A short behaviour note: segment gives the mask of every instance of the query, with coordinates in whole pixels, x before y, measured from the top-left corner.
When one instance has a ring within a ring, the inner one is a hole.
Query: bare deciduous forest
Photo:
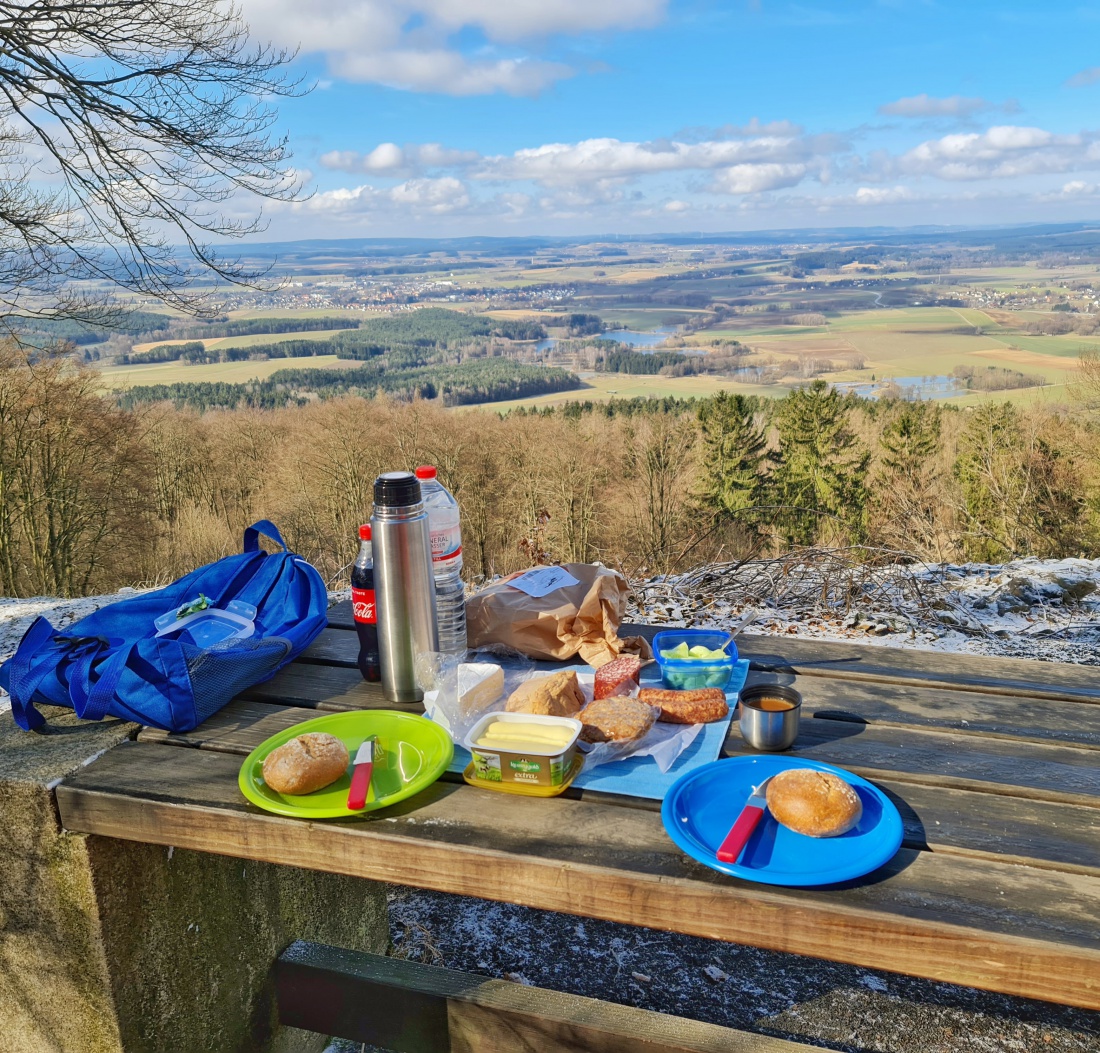
[[[818,381],[779,401],[727,394],[692,404],[652,400],[500,415],[487,411],[456,413],[429,402],[337,398],[288,409],[194,412],[157,404],[124,410],[98,392],[95,373],[57,358],[33,361],[11,348],[0,363],[0,581],[4,595],[77,594],[166,581],[239,548],[241,529],[256,517],[270,517],[334,587],[345,581],[358,525],[369,513],[372,481],[378,472],[433,462],[461,503],[467,576],[471,581],[542,561],[600,560],[635,574],[662,574],[710,560],[748,557],[802,545],[863,543],[921,559],[951,561],[1094,554],[1100,549],[1098,434],[1087,398],[1067,410],[989,402],[969,411],[929,402],[870,401],[844,396]],[[1085,361],[1082,374],[1087,384],[1096,363]]]

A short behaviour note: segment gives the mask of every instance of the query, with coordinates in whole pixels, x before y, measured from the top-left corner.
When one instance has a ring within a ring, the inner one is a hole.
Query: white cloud
[[[448,149],[437,143],[409,144],[403,147],[388,142],[380,144],[366,154],[348,150],[328,152],[320,157],[321,164],[329,169],[353,173],[395,175],[417,171],[427,168],[444,168],[470,164],[479,159],[480,155],[475,151],[465,151]]]
[[[964,118],[980,112],[996,108],[994,104],[980,97],[965,97],[958,95],[947,97],[931,97],[927,93],[914,96],[901,98],[895,101],[878,107],[878,113],[886,115],[913,118],[945,117]]]
[[[396,172],[406,167],[405,153],[395,143],[382,143],[365,155],[350,151],[333,151],[325,154],[320,158],[322,165],[328,168],[348,172]]]
[[[493,46],[468,55],[453,41],[463,30],[477,30],[493,45],[519,46],[558,35],[573,36],[597,31],[638,28],[656,24],[664,15],[667,0],[508,0],[507,4],[494,0],[315,0],[307,5],[299,0],[242,0],[243,14],[255,37],[308,54],[324,54],[331,74],[351,81],[382,84],[402,89],[468,95],[502,92],[515,95],[534,95],[574,72],[570,66],[525,54],[497,55]]]
[[[471,204],[471,199],[464,183],[453,177],[448,176],[435,179],[410,179],[389,188],[378,188],[368,185],[330,190],[317,193],[305,201],[294,203],[283,207],[298,212],[324,213],[332,215],[361,214],[398,209],[409,215],[438,215],[467,210]]]
[[[436,92],[458,96],[503,93],[514,95],[535,96],[555,82],[573,75],[572,69],[564,64],[522,58],[472,61],[457,51],[441,47],[431,49],[397,48],[383,52],[350,51],[329,56],[330,67],[337,76],[356,82],[373,82],[404,90]]]
[[[1100,181],[1088,173],[1100,171],[1100,132],[1056,133],[1043,128],[1007,124],[928,139],[902,154],[856,151],[839,135],[808,135],[792,124],[752,121],[696,141],[689,129],[672,138],[634,141],[608,137],[534,145],[494,156],[436,143],[376,143],[363,150],[333,150],[320,158],[331,179],[309,200],[281,208],[302,218],[398,230],[402,227],[475,231],[490,225],[551,229],[565,220],[571,229],[607,229],[607,223],[627,228],[643,219],[681,224],[746,210],[781,211],[790,218],[826,213],[860,222],[868,211],[912,219],[924,209],[944,222],[995,219],[995,208],[1032,207],[1080,215],[1100,199]],[[360,185],[330,189],[332,170],[366,177]],[[933,179],[953,186],[933,189]]]
[[[742,164],[734,166],[717,173],[711,187],[714,191],[737,195],[752,194],[798,185],[810,173],[806,164],[789,164],[767,163],[765,164]]]
[[[497,0],[426,0],[402,5],[414,7],[452,29],[475,24],[494,40],[515,41],[554,34],[574,34],[620,28],[638,28],[656,25],[664,15],[667,0],[552,0],[507,0],[506,4]]]
[[[783,136],[792,137],[801,135],[803,131],[802,126],[787,120],[779,120],[768,122],[762,122],[754,116],[746,125],[738,125],[728,124],[715,129],[714,138],[725,138],[767,136]]]
[[[856,192],[853,199],[856,204],[865,205],[873,205],[893,204],[913,201],[916,196],[910,188],[905,186],[897,186],[892,188],[870,187],[860,187]]]
[[[904,173],[932,175],[947,180],[967,180],[1016,177],[1100,167],[1100,146],[1094,139],[1081,135],[1057,135],[1041,128],[1005,125],[992,127],[981,133],[955,134],[924,142],[897,160],[896,168]]]
[[[1100,66],[1095,66],[1083,70],[1074,75],[1067,80],[1066,85],[1070,87],[1083,87],[1091,85],[1100,81]]]
[[[1097,198],[1100,194],[1100,185],[1086,182],[1082,180],[1072,180],[1064,184],[1060,190],[1038,195],[1038,200],[1049,202],[1057,201],[1061,202]]]
[[[499,180],[532,180],[549,186],[583,184],[603,180],[625,180],[661,173],[695,170],[738,169],[732,176],[721,178],[731,185],[748,178],[747,168],[771,166],[773,179],[779,165],[786,169],[782,178],[790,178],[795,165],[807,166],[818,154],[836,146],[832,139],[801,138],[789,136],[762,136],[754,139],[711,141],[692,143],[673,141],[630,142],[611,138],[588,139],[575,143],[553,143],[519,150],[509,156],[488,157],[473,173],[481,178]]]

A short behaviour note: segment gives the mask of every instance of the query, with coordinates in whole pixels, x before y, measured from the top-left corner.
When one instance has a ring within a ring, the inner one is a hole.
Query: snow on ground
[[[819,603],[771,603],[751,597],[741,600],[737,580],[723,586],[721,573],[708,575],[703,568],[634,585],[636,596],[627,620],[672,626],[711,625],[730,628],[752,609],[760,615],[746,631],[756,634],[787,635],[818,639],[1088,664],[1100,664],[1100,560],[1072,559],[1056,560],[1023,559],[1000,565],[920,565],[906,569],[914,584],[926,596],[923,608],[917,613],[901,593],[892,597],[883,589],[873,597],[877,605],[853,603],[830,609]]]

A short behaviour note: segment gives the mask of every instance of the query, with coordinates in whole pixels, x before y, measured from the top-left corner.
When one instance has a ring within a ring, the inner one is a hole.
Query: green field
[[[115,390],[144,385],[167,384],[179,382],[216,382],[239,383],[255,379],[265,379],[280,369],[348,367],[356,363],[339,359],[334,355],[288,359],[281,358],[258,361],[233,362],[190,365],[179,361],[146,365],[107,367],[100,370],[105,389]]]
[[[738,382],[716,377],[698,376],[675,378],[647,375],[599,374],[581,374],[584,383],[580,389],[512,401],[461,407],[462,410],[483,409],[502,412],[522,406],[528,408],[550,406],[579,401],[608,401],[613,398],[621,399],[654,397],[703,398],[725,391],[779,398],[784,397],[794,385],[757,385]]]
[[[1100,339],[1069,334],[1065,336],[1032,336],[1002,326],[983,311],[964,308],[914,307],[850,312],[831,319],[825,326],[760,325],[754,317],[746,318],[746,325],[732,325],[695,334],[689,340],[700,345],[715,337],[740,340],[757,352],[758,359],[815,356],[830,358],[855,353],[865,356],[865,369],[848,369],[828,377],[835,380],[866,380],[893,377],[950,375],[956,366],[996,366],[1044,376],[1050,384],[1066,383],[1075,373],[1075,359],[1083,349],[1100,345]]]
[[[179,339],[155,341],[134,345],[134,350],[139,352],[154,347],[200,342],[207,348],[222,347],[246,347],[278,343],[294,339],[317,340],[327,340],[337,333],[347,330],[319,330],[317,331],[301,331],[267,334],[254,334],[232,337],[194,339],[194,340]]]

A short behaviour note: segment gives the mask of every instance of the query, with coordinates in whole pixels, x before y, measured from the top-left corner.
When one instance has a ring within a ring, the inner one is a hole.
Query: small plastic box
[[[709,687],[725,688],[729,681],[738,658],[737,648],[730,634],[720,630],[692,629],[663,630],[654,637],[652,646],[665,686],[675,690],[692,690]],[[662,652],[674,649],[681,643],[686,643],[688,647],[701,646],[713,650],[725,649],[726,659],[669,659],[664,657]]]

